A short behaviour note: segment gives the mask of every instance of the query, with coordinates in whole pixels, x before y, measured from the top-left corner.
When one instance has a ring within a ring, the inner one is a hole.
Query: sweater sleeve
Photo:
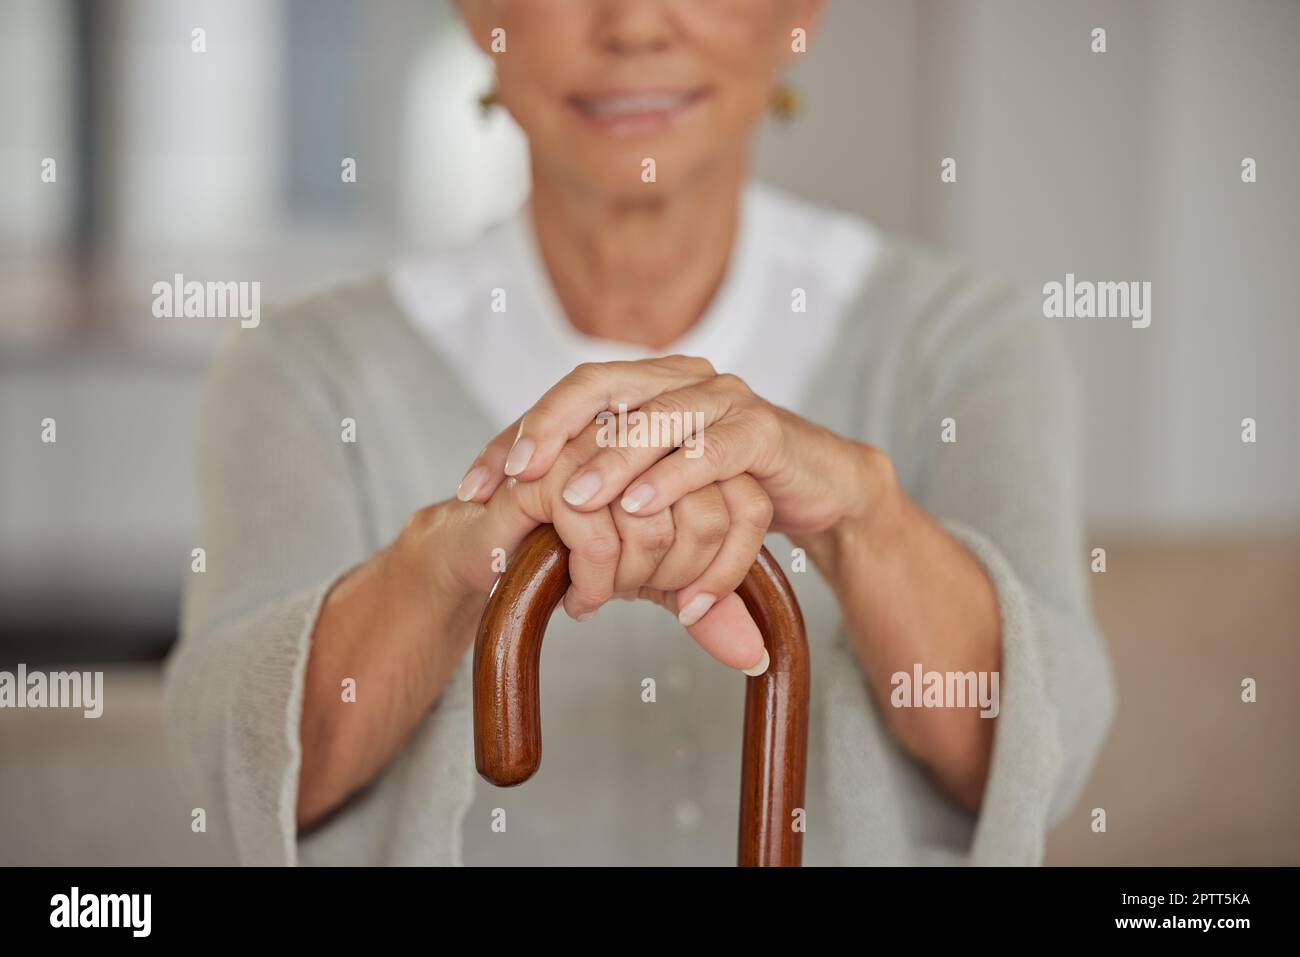
[[[310,638],[321,603],[333,582],[370,551],[339,420],[319,382],[299,371],[302,357],[280,346],[270,323],[255,330],[236,330],[217,359],[206,388],[199,430],[200,537],[195,546],[205,549],[206,570],[189,574],[183,605],[180,638],[165,667],[165,707],[169,741],[180,776],[206,812],[209,835],[231,842],[241,864],[296,864],[297,858],[296,796],[300,760],[299,723]]]
[[[903,437],[910,474],[903,477],[913,497],[982,563],[996,591],[1002,618],[999,712],[990,774],[968,854],[976,864],[1032,864],[1041,861],[1046,830],[1067,812],[1080,794],[1116,708],[1108,655],[1090,609],[1087,556],[1078,475],[1080,457],[1079,394],[1054,326],[1035,314],[1033,302],[1001,287],[971,287],[956,293],[911,346],[912,384],[922,388]]]

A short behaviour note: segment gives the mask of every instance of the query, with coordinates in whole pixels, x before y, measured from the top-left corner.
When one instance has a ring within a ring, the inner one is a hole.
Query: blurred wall
[[[1080,278],[1152,281],[1154,320],[1145,331],[1110,322],[1074,325],[1069,336],[1087,388],[1089,445],[1085,474],[1090,519],[1101,531],[1137,535],[1296,531],[1300,520],[1300,450],[1296,369],[1300,335],[1291,280],[1300,251],[1300,189],[1290,168],[1300,151],[1300,4],[1286,0],[1053,3],[927,0],[918,6],[919,138],[916,230],[922,235],[1038,285],[1072,271]],[[959,183],[943,187],[934,171],[938,156],[959,158]],[[1240,421],[1249,416],[1259,421],[1258,444],[1240,442]],[[1108,52],[1090,53],[1091,29],[1107,28]],[[1241,182],[1242,157],[1257,159],[1258,182]]]

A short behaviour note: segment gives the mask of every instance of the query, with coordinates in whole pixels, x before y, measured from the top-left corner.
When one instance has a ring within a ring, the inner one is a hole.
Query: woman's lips
[[[606,133],[621,136],[647,135],[663,131],[676,123],[708,94],[703,89],[687,91],[658,91],[614,92],[595,95],[576,95],[569,98],[570,104],[586,124]]]

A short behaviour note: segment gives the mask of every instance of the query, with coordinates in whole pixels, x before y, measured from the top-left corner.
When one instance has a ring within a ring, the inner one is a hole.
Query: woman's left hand
[[[585,430],[600,412],[678,416],[691,440],[678,448],[667,442],[611,445],[599,451],[565,487],[564,500],[578,511],[593,511],[619,500],[623,511],[638,515],[655,514],[694,490],[746,473],[757,479],[774,506],[772,530],[804,539],[829,531],[845,518],[869,518],[894,485],[888,457],[875,448],[848,440],[764,400],[735,375],[719,374],[706,359],[671,356],[656,360],[582,364],[553,387],[513,425],[488,444],[468,470],[459,494],[466,501],[486,501],[507,476],[530,482],[546,474],[565,444]]]

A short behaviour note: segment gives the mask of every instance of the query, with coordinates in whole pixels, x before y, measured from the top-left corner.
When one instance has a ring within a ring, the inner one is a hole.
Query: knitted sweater
[[[469,658],[384,772],[321,827],[299,836],[295,822],[300,713],[311,635],[324,595],[339,577],[394,538],[412,511],[451,495],[463,471],[500,422],[467,385],[465,347],[445,348],[417,329],[386,276],[340,287],[270,316],[256,329],[234,330],[210,374],[200,436],[201,529],[208,570],[189,578],[180,641],[166,666],[167,716],[175,760],[216,835],[249,864],[672,863],[726,864],[734,860],[744,680],[694,646],[669,614],[645,603],[612,603],[582,626],[556,614],[542,655],[542,706],[546,748],[540,773],[523,787],[499,792],[474,773]],[[957,807],[890,735],[845,636],[835,599],[814,568],[793,572],[790,542],[774,535],[767,542],[795,589],[807,621],[812,670],[805,864],[1039,863],[1047,829],[1071,810],[1115,710],[1110,665],[1090,611],[1078,482],[1078,397],[1053,327],[1032,298],[924,249],[887,238],[819,334],[812,369],[794,386],[778,381],[780,362],[756,374],[798,414],[888,452],[907,492],[983,563],[997,591],[1002,619],[1001,699],[989,782],[978,814]],[[447,254],[442,263],[449,302],[490,302],[494,271],[467,267],[490,246]],[[656,702],[642,700],[645,677],[656,677]],[[355,442],[341,441],[344,418],[355,420]],[[528,306],[518,306],[509,321],[530,322]],[[794,217],[819,215],[787,199]],[[943,441],[946,419],[955,425],[956,441]]]

